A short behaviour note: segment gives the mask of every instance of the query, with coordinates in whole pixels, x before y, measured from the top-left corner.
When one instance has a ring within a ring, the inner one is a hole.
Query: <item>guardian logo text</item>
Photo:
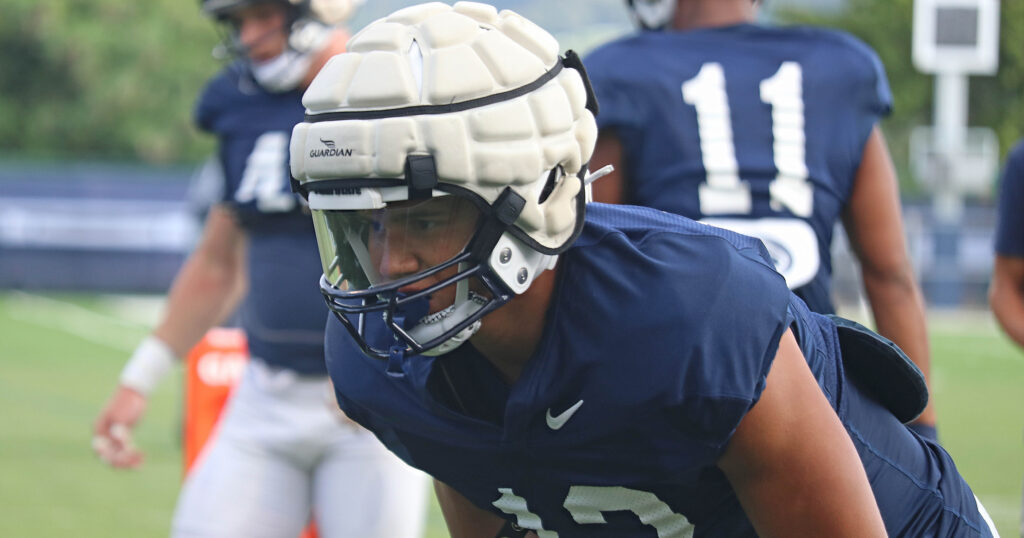
[[[330,157],[349,157],[354,153],[352,148],[337,148],[335,141],[331,140],[319,139],[325,148],[310,150],[309,155],[310,158]]]

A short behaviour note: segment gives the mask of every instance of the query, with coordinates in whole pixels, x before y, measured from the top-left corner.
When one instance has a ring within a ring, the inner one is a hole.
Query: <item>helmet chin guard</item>
[[[368,355],[394,361],[409,354],[444,354],[469,339],[480,326],[483,317],[529,287],[539,273],[554,266],[557,256],[573,242],[582,229],[585,201],[584,178],[596,137],[596,103],[580,59],[570,51],[560,58],[555,38],[518,14],[471,2],[459,2],[452,6],[435,2],[402,9],[367,26],[348,42],[348,52],[331,58],[305,93],[306,120],[294,127],[291,145],[293,188],[308,199],[326,272],[320,286],[329,305]],[[458,240],[437,235],[435,230],[459,230]],[[383,320],[386,335],[373,334]]]
[[[288,49],[269,61],[251,65],[251,70],[253,77],[258,84],[269,92],[276,93],[286,92],[297,88],[308,72],[312,64],[312,52],[301,53],[293,49]]]
[[[627,0],[628,6],[635,22],[644,29],[649,30],[663,30],[669,27],[672,23],[676,10],[678,0]]]
[[[276,4],[283,6],[286,10],[287,48],[278,56],[265,62],[255,63],[248,60],[246,48],[238,41],[237,30],[232,28],[225,31],[222,42],[214,48],[213,55],[219,59],[227,59],[233,57],[244,58],[248,64],[255,82],[268,91],[278,93],[294,90],[307,76],[315,54],[324,48],[338,25],[345,21],[364,0],[275,0]],[[203,0],[201,4],[203,12],[227,26],[232,14],[238,10],[267,0]]]
[[[409,331],[410,336],[417,342],[428,342],[438,339],[445,338],[439,346],[423,350],[423,355],[434,356],[443,354],[455,349],[468,340],[479,330],[482,322],[478,319],[463,329],[457,331],[453,329],[462,321],[468,319],[487,302],[485,297],[468,291],[468,286],[465,281],[461,281],[456,285],[458,290],[456,299],[452,306],[433,314],[429,314],[421,318]],[[454,332],[452,336],[447,336]]]

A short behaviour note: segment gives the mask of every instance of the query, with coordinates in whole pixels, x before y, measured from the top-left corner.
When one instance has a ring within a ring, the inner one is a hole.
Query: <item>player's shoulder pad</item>
[[[662,270],[692,283],[701,282],[705,292],[711,292],[710,287],[726,286],[736,290],[749,290],[736,296],[729,290],[723,290],[715,296],[723,299],[729,297],[744,302],[757,296],[763,299],[774,295],[773,303],[779,301],[784,305],[789,292],[782,278],[775,269],[768,251],[760,240],[724,229],[697,222],[683,216],[645,207],[591,204],[587,208],[588,224],[576,245],[583,246],[599,242],[607,235],[621,235],[647,258],[661,263]]]
[[[883,116],[891,113],[893,103],[892,95],[884,65],[875,50],[865,42],[850,34],[840,30],[816,27],[799,27],[792,27],[791,31],[801,34],[809,43],[813,43],[814,54],[828,54],[828,65],[840,67],[836,72],[846,80],[846,86],[872,111]]]
[[[600,58],[619,53],[637,45],[640,40],[641,34],[637,33],[633,33],[617,37],[601,44],[585,54],[584,59],[588,59],[594,57]]]
[[[1000,185],[1001,207],[1005,207],[1009,200],[1013,200],[1019,198],[1019,189],[1018,185],[1024,185],[1024,137],[1008,150],[1000,175]],[[1008,222],[1011,220],[1004,217],[1002,220]]]
[[[236,103],[241,91],[242,78],[246,69],[239,61],[230,65],[226,66],[209,80],[199,94],[195,108],[194,116],[197,126],[206,131],[212,131],[220,115],[234,103]]]
[[[642,38],[647,36],[639,33],[625,35],[602,44],[598,46],[586,54],[583,59],[589,75],[615,74],[617,68],[631,65],[630,61],[634,62],[643,56],[644,42]]]
[[[876,51],[864,41],[849,33],[838,29],[807,26],[795,26],[791,30],[801,33],[809,39],[830,47],[830,53],[835,54],[841,58],[837,60],[837,65],[851,65],[869,72],[884,72],[881,61]]]
[[[726,229],[694,221],[691,221],[692,233],[721,238],[722,242],[712,243],[729,251],[733,251],[738,255],[753,261],[757,264],[767,269],[767,273],[773,276],[782,277],[777,273],[769,252],[761,240]]]
[[[1007,155],[1007,162],[1014,162],[1024,164],[1024,138],[1021,138],[1012,146]]]

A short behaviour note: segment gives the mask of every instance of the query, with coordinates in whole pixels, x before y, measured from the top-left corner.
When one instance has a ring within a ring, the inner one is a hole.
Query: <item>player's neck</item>
[[[339,28],[333,32],[326,46],[317,53],[314,57],[309,70],[300,84],[299,90],[305,90],[326,63],[334,56],[344,52],[349,36],[346,30]]]
[[[673,28],[679,31],[728,26],[754,22],[756,18],[756,9],[749,0],[692,0],[688,2],[679,2],[673,22]]]
[[[540,273],[525,293],[514,297],[505,305],[485,317],[480,330],[471,340],[475,348],[495,366],[509,385],[513,384],[520,376],[524,367],[534,354],[543,334],[547,319],[546,315],[554,292],[557,269]]]

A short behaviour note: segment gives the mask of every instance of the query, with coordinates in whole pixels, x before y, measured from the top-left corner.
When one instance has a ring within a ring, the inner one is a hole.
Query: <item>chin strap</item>
[[[584,185],[589,186],[594,182],[602,177],[606,176],[614,171],[614,166],[609,164],[601,168],[596,171],[588,173],[583,180]]]
[[[490,255],[499,239],[516,221],[526,204],[526,200],[510,187],[506,187],[491,206],[491,210],[483,218],[482,226],[474,238],[471,246],[472,260],[476,261],[485,260]]]
[[[406,352],[406,347],[403,345],[394,345],[389,349],[389,353],[386,370],[386,375],[395,378],[400,378],[404,377],[403,365],[405,360]]]
[[[592,184],[597,180],[613,172],[614,170],[614,166],[609,164],[601,168],[594,172],[587,171],[586,175],[583,178],[583,187],[585,195],[585,199],[587,203],[594,202],[592,188]]]

